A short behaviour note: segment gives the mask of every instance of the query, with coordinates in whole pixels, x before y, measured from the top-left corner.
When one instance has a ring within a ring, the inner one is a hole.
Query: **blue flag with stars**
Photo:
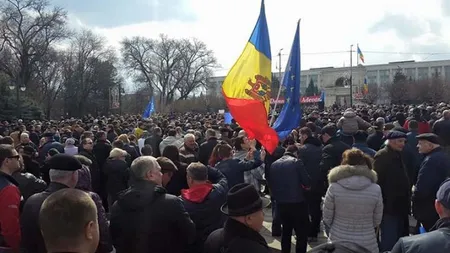
[[[297,25],[297,29],[290,53],[289,59],[282,82],[285,89],[285,103],[278,117],[273,126],[273,128],[277,133],[280,140],[285,139],[291,132],[291,131],[299,126],[302,115],[300,104],[300,85],[301,75],[300,71],[301,67],[300,56],[300,45],[299,30],[300,20]]]
[[[154,104],[154,97],[152,97],[144,112],[142,116],[144,119],[147,118],[149,118],[154,111],[155,111]]]

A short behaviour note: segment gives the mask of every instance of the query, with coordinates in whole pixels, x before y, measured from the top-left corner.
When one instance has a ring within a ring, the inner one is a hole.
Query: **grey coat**
[[[381,222],[383,211],[383,202],[381,188],[376,184],[377,180],[377,173],[365,166],[356,166],[342,165],[332,169],[329,174],[328,178],[330,185],[325,197],[323,212],[323,221],[325,225],[330,228],[329,240],[334,241],[346,241],[355,243],[367,248],[370,252],[377,253],[379,252],[376,239],[375,229]]]
[[[355,133],[360,129],[366,129],[370,127],[370,123],[369,123],[365,121],[361,118],[352,110],[347,109],[344,113],[343,115],[340,119],[337,124],[337,127],[342,129],[343,134],[349,134],[351,135]]]

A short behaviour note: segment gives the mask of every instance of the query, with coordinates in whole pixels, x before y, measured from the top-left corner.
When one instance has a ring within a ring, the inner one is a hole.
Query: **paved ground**
[[[261,233],[266,240],[269,245],[273,250],[273,252],[281,252],[281,237],[273,237],[271,236],[271,232],[272,216],[271,209],[266,209],[264,210],[265,216],[264,227]],[[308,246],[308,250],[312,249],[311,248],[326,242],[328,240],[327,239],[324,234],[321,234],[319,238],[317,243],[311,244]],[[295,253],[295,237],[293,236],[291,242],[292,240],[292,244],[291,251]]]
[[[271,234],[272,215],[270,207],[269,209],[264,209],[265,216],[265,220],[263,224],[264,226],[263,230],[261,232],[262,236],[264,237],[274,253],[277,252],[281,252],[281,237],[272,237]],[[324,233],[319,234],[318,242],[317,243],[311,244],[308,246],[308,250],[323,243],[327,242],[327,239]],[[294,236],[293,236],[291,240],[292,244],[291,251],[291,253],[295,253],[295,244],[296,242]],[[410,227],[413,228],[417,222],[413,219],[415,218],[410,217]]]

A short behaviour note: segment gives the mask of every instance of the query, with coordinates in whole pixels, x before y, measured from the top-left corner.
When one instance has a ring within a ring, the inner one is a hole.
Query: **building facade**
[[[367,65],[354,66],[353,68],[347,67],[333,68],[335,67],[315,68],[301,71],[301,93],[304,94],[306,89],[311,81],[321,90],[325,92],[325,106],[330,106],[336,103],[342,105],[350,104],[350,93],[349,82],[350,76],[352,76],[354,104],[361,99],[365,80],[368,86],[375,85],[382,89],[392,82],[397,71],[401,71],[408,79],[417,81],[424,80],[437,76],[446,81],[450,81],[450,60],[443,60],[441,61],[423,61],[421,62],[411,61],[391,62],[387,64]],[[221,86],[225,76],[211,77],[209,81],[211,88],[206,91],[210,94],[220,94]],[[389,97],[386,92],[380,92],[378,100],[379,103],[389,103]],[[278,72],[272,75],[279,77]]]

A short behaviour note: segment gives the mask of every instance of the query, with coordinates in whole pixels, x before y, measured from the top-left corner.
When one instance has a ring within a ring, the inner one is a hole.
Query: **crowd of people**
[[[264,211],[272,210],[272,237],[281,237],[281,252],[291,252],[293,230],[296,238],[295,253],[307,253],[307,245],[317,243],[320,232],[325,232],[329,242],[313,248],[310,252],[391,252],[395,253],[446,252],[450,249],[450,168],[450,105],[442,104],[420,105],[367,106],[342,110],[336,107],[323,112],[307,110],[299,126],[269,155],[256,140],[251,140],[235,121],[226,124],[221,114],[156,114],[147,119],[132,115],[73,119],[1,122],[0,130],[0,252],[124,252],[171,253],[272,252],[262,234]],[[418,221],[411,230],[410,215]]]

